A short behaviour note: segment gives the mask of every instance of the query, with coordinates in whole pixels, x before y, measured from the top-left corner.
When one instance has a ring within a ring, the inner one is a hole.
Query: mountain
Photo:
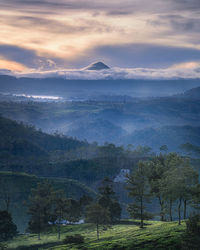
[[[99,70],[110,69],[107,65],[102,62],[95,62],[97,63],[93,63],[88,66],[85,68],[83,69],[88,70]]]

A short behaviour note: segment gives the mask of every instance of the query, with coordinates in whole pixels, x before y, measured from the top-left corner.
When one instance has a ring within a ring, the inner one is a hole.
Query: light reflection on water
[[[34,95],[20,94],[14,94],[14,96],[23,97],[30,98],[39,99],[46,100],[44,99],[53,100],[61,100],[64,98],[57,96],[53,96],[39,95]]]

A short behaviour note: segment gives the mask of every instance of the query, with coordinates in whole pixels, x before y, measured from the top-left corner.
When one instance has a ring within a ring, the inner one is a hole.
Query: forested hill
[[[22,124],[24,123],[18,123],[15,121],[0,116],[0,128],[1,126],[0,135],[0,148],[1,152],[6,152],[11,153],[17,155],[44,155],[51,151],[58,150],[70,151],[83,146],[88,146],[87,142],[83,142],[69,137],[58,135],[52,135],[41,132],[43,131],[36,130],[33,126],[27,125]]]
[[[50,135],[37,130],[33,127],[24,125],[24,124],[13,121],[6,118],[0,117],[0,125],[1,129],[0,134],[0,171],[26,172],[27,173],[45,177],[63,177],[75,179],[90,185],[92,185],[107,176],[114,178],[123,168],[128,169],[135,167],[138,161],[147,157],[151,154],[150,148],[146,147],[126,148],[107,143],[102,146],[98,146],[96,143],[90,144],[84,141],[79,141],[75,139],[57,135]]]
[[[69,137],[58,135],[57,134],[53,135],[47,134],[39,130],[36,130],[33,126],[25,125],[9,119],[0,116],[0,170],[7,171],[12,171],[25,172],[45,176],[49,176],[49,171],[47,166],[51,165],[63,154],[67,155],[64,159],[70,159],[74,157],[79,152],[81,148],[87,148],[89,144],[87,142],[79,141],[75,139]]]

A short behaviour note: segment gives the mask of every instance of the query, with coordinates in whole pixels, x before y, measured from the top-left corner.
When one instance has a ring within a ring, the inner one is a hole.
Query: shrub
[[[183,234],[182,241],[182,245],[181,249],[184,250],[195,249],[193,250],[199,249],[200,243],[200,215],[192,215],[194,216],[190,216],[188,220],[186,222],[186,232],[187,233]]]
[[[188,220],[186,222],[187,232],[195,235],[200,235],[200,215],[193,215],[195,216],[190,216]]]
[[[79,234],[74,234],[76,235],[70,235],[65,237],[64,242],[66,244],[73,243],[77,244],[81,244],[84,243],[84,237],[83,236]]]
[[[7,245],[3,243],[0,243],[0,250],[6,250],[7,249]]]
[[[0,241],[5,241],[12,238],[17,235],[17,226],[13,223],[12,219],[11,214],[6,211],[0,211]]]

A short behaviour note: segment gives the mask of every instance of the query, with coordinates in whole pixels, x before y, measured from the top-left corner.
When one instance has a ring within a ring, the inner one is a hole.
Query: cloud
[[[97,21],[93,21],[87,20],[82,19],[81,22],[73,23],[75,22],[57,20],[48,18],[29,16],[21,16],[15,15],[4,18],[6,17],[3,15],[0,17],[1,23],[12,25],[15,25],[19,28],[29,29],[31,27],[37,28],[38,31],[47,32],[51,31],[51,33],[60,34],[62,33],[65,34],[67,33],[71,35],[78,34],[94,32],[111,32],[117,28],[107,25],[106,25]]]
[[[86,0],[82,1],[78,0],[56,0],[58,1],[50,0],[8,0],[10,1],[5,0],[1,0],[1,6],[5,8],[8,7],[8,8],[13,7],[22,9],[27,8],[33,7],[31,8],[50,10],[52,11],[57,10],[88,10],[111,11],[110,14],[112,14],[112,11],[127,10],[128,12],[132,11],[136,12],[140,11],[145,12],[153,12],[157,11],[157,12],[165,10],[165,11],[178,10],[196,10],[200,8],[199,0],[156,0],[149,2],[149,0],[124,0],[123,2],[120,0],[109,0],[111,1],[104,0],[98,1],[100,0]]]
[[[174,6],[175,9],[179,10],[194,11],[198,11],[200,8],[200,1],[198,0],[169,0],[171,1],[171,5]]]
[[[184,64],[179,64],[173,65],[167,68],[159,68],[155,69],[151,68],[120,68],[116,67],[104,70],[98,71],[93,71],[81,69],[66,70],[66,69],[59,70],[45,71],[37,71],[37,70],[29,72],[20,72],[22,73],[12,71],[8,74],[18,77],[44,78],[61,78],[70,80],[73,79],[89,80],[112,79],[156,79],[181,79],[179,78],[188,79],[192,79],[200,78],[200,61],[198,62],[188,62]],[[1,69],[0,72],[1,74]]]
[[[168,67],[173,64],[182,63],[189,61],[195,61],[199,59],[200,20],[199,16],[200,4],[200,0],[155,0],[150,2],[149,0],[100,0],[13,0],[0,0],[0,33],[2,48],[0,46],[0,57],[23,65],[30,68],[35,68],[51,69],[57,67],[82,67],[92,62],[100,59],[114,66],[125,67],[145,67],[156,68]],[[8,43],[10,47],[3,45]],[[5,53],[3,50],[5,46]]]
[[[102,60],[105,59],[105,62],[114,66],[124,67],[148,67],[155,68],[168,67],[173,64],[191,61],[198,61],[200,58],[200,50],[191,48],[177,47],[156,45],[152,44],[141,44],[129,43],[131,44],[111,45],[103,46],[99,46],[87,53],[93,56],[94,60],[98,59]]]
[[[13,69],[17,68],[17,63],[18,65],[19,71],[22,65],[26,68],[34,69],[42,71],[47,70],[54,70],[60,68],[82,68],[95,61],[102,61],[112,67],[133,68],[167,68],[173,65],[199,61],[200,57],[200,50],[191,48],[164,46],[150,44],[131,44],[111,45],[98,46],[90,48],[82,54],[80,53],[77,58],[60,58],[53,55],[38,55],[36,51],[25,48],[3,44],[0,44],[0,59],[8,61],[4,68]],[[61,47],[62,52],[68,51],[72,52],[77,48],[72,46]],[[9,62],[11,66],[8,68]],[[21,68],[23,72],[23,68]]]
[[[196,61],[198,62],[193,61],[195,62],[189,62],[181,63],[173,65],[172,66],[171,68],[178,69],[191,69],[199,71],[200,67],[200,62]]]
[[[35,59],[37,58],[36,53],[32,50],[25,49],[17,46],[8,45],[0,44],[0,56],[9,60],[11,60],[17,62],[18,62],[32,68],[35,64]]]
[[[173,29],[171,30],[176,34],[184,32],[199,32],[200,20],[200,18],[198,17],[191,17],[180,15],[174,15],[172,14],[168,15],[163,14],[165,15],[158,15],[155,20],[150,20],[149,23],[157,27],[161,25],[166,26],[168,26]]]
[[[0,58],[7,62],[7,64],[12,64],[18,64],[25,68],[31,68],[40,69],[42,70],[56,68],[56,63],[52,60],[51,59],[42,57],[37,55],[35,51],[28,49],[23,48],[16,46],[1,44],[0,45]]]

